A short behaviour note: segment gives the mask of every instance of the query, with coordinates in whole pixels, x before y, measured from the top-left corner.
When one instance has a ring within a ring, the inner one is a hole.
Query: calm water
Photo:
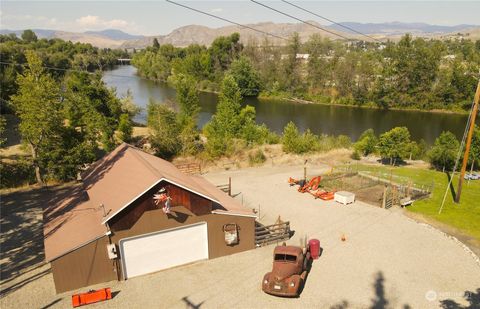
[[[377,134],[385,132],[396,126],[404,126],[408,127],[414,140],[425,139],[430,145],[443,130],[449,130],[461,138],[467,118],[465,115],[416,112],[412,111],[388,111],[350,107],[309,104],[301,104],[275,100],[245,99],[244,104],[253,105],[256,109],[258,123],[264,123],[273,131],[281,133],[285,125],[291,120],[303,131],[308,128],[314,133],[319,134],[348,135],[355,141],[363,131],[369,128],[373,128]],[[119,96],[125,95],[129,88],[132,93],[136,104],[144,108],[141,114],[137,117],[136,121],[146,123],[146,112],[145,108],[150,98],[161,102],[174,101],[175,97],[175,90],[164,84],[154,82],[135,76],[136,69],[132,66],[120,66],[115,69],[106,73],[103,80],[110,86],[116,88]],[[215,111],[217,100],[217,95],[209,93],[200,93],[201,111],[198,124],[201,128],[210,118]]]

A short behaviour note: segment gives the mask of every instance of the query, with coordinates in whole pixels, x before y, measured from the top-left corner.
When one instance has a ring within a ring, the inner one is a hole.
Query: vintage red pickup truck
[[[267,293],[278,296],[291,297],[298,297],[302,289],[312,261],[310,251],[308,245],[305,250],[296,246],[288,246],[284,244],[280,246],[275,247],[274,252],[273,270],[265,274],[262,284],[262,290]]]

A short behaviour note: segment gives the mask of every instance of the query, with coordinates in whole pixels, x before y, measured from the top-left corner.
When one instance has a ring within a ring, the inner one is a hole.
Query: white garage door
[[[208,242],[207,223],[203,222],[192,225],[185,226],[178,228],[122,239],[119,242],[124,278],[129,278],[184,264],[204,259],[208,259]]]

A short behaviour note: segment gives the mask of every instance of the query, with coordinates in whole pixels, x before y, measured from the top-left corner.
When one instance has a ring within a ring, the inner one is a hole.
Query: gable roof
[[[105,235],[107,231],[106,223],[150,189],[162,181],[166,181],[178,186],[212,201],[221,206],[212,213],[226,213],[234,215],[242,215],[255,217],[252,211],[247,210],[232,198],[201,177],[186,175],[169,162],[124,143],[107,155],[90,166],[82,175],[83,185],[77,186],[55,204],[48,207],[44,213],[44,238],[46,259],[50,261],[58,257]]]

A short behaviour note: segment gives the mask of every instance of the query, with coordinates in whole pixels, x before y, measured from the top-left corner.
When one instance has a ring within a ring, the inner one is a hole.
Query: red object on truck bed
[[[112,297],[110,288],[106,288],[94,291],[93,290],[86,293],[81,293],[72,295],[72,306],[74,307],[78,307],[80,306],[94,303],[111,299]]]

